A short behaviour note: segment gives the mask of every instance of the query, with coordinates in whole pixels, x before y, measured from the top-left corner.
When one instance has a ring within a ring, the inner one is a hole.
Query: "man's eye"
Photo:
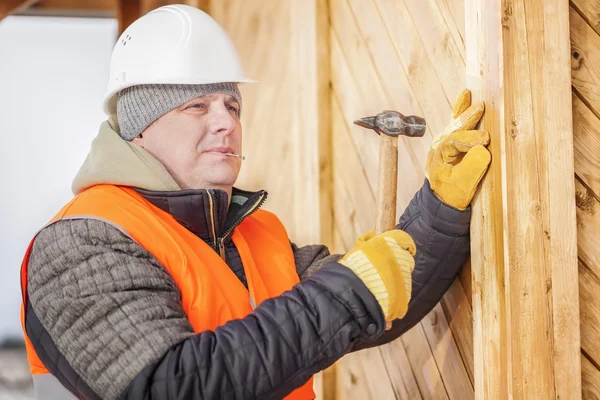
[[[232,106],[228,106],[227,108],[229,108],[227,109],[236,113],[238,113],[238,109],[236,107]]]
[[[202,103],[195,103],[197,104],[193,104],[188,107],[189,108],[194,108],[201,109],[206,108],[206,105]]]

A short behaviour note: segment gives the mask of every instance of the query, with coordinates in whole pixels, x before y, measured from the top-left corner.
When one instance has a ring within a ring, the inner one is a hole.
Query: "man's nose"
[[[231,114],[229,110],[224,106],[220,106],[214,107],[214,105],[211,109],[209,116],[210,120],[210,129],[211,133],[216,134],[224,134],[226,135],[230,133],[235,129],[236,123],[235,118]]]

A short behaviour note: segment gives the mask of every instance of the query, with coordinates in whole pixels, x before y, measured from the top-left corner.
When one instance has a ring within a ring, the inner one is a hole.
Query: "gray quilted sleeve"
[[[35,239],[28,268],[28,291],[30,305],[59,351],[74,370],[79,372],[93,391],[103,398],[116,398],[145,366],[157,360],[172,346],[193,335],[193,330],[182,309],[179,290],[170,276],[152,255],[117,229],[101,221],[84,219],[58,222],[42,230]]]
[[[297,273],[301,280],[305,280],[327,263],[332,262],[336,262],[343,256],[336,254],[331,255],[328,248],[323,245],[310,245],[299,247],[292,242],[292,248],[294,255]]]

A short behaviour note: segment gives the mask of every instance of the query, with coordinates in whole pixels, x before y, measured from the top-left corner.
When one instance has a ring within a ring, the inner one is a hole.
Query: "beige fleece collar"
[[[134,187],[156,191],[175,191],[181,189],[163,165],[149,153],[141,147],[122,139],[118,133],[118,125],[115,115],[101,124],[97,137],[93,140],[90,151],[74,180],[72,184],[72,190],[75,195],[94,185],[103,184],[110,184]]]

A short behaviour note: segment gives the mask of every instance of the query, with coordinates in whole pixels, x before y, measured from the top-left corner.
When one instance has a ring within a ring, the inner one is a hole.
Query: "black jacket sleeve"
[[[415,325],[433,309],[449,288],[467,259],[470,251],[470,230],[471,208],[464,210],[459,210],[446,205],[437,198],[430,188],[429,183],[426,179],[424,185],[415,195],[401,217],[397,228],[408,232],[416,243],[417,251],[415,258],[415,266],[412,276],[412,294],[407,313],[403,318],[394,321],[391,329],[376,340],[359,344],[352,350],[359,350],[380,345],[396,339]]]

